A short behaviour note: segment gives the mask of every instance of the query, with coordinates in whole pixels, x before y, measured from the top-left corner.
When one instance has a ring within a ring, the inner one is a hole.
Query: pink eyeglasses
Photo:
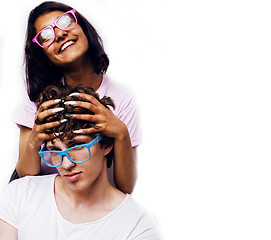
[[[66,12],[59,16],[53,24],[42,29],[32,40],[33,42],[38,44],[41,48],[45,48],[49,46],[54,42],[55,38],[55,33],[54,28],[56,27],[60,29],[60,30],[67,31],[73,29],[77,24],[77,19],[75,13],[76,12],[73,8],[72,10]]]

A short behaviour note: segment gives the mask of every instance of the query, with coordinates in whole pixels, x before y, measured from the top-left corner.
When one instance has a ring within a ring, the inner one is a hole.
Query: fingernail
[[[51,110],[53,111],[51,112],[56,113],[64,110],[64,108],[55,108]]]
[[[83,132],[83,130],[74,130],[73,133],[78,134]]]
[[[65,116],[69,118],[72,118],[77,117],[75,116],[77,115],[73,114],[66,113]]]
[[[60,121],[59,119],[59,124],[60,124],[64,123],[68,121],[67,119],[61,119]]]
[[[81,94],[77,92],[76,92],[74,93],[72,93],[68,96],[77,96]]]
[[[57,137],[61,135],[62,134],[64,133],[62,132],[58,133],[54,133],[54,135]]]
[[[56,103],[58,103],[62,100],[60,99],[55,99],[54,102]]]
[[[63,103],[66,105],[75,105],[77,103],[74,101],[68,101]]]

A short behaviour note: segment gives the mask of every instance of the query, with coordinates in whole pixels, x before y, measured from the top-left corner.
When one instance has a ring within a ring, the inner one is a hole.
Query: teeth
[[[75,43],[74,41],[69,41],[65,43],[65,45],[64,43],[60,49],[60,52],[64,51],[66,48]]]

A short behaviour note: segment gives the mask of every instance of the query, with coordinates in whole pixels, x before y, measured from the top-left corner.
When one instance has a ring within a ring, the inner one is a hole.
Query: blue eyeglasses
[[[48,167],[58,167],[62,164],[63,160],[63,156],[65,156],[72,162],[78,164],[83,163],[87,161],[91,158],[90,148],[103,139],[103,137],[101,136],[97,136],[94,140],[89,143],[75,146],[62,151],[56,150],[47,150],[46,146],[45,146],[39,151],[39,155]]]

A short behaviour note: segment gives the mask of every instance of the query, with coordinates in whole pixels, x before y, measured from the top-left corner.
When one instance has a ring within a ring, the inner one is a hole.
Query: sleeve
[[[139,115],[139,110],[136,103],[134,96],[130,93],[128,92],[126,96],[124,96],[122,103],[122,108],[120,112],[119,119],[124,123],[125,123],[128,129],[131,141],[131,143],[132,147],[136,147],[142,143],[142,133],[139,122],[140,122]]]
[[[12,181],[14,182],[10,183],[2,196],[0,200],[0,219],[1,219],[14,227],[18,229],[19,221],[19,209],[20,209],[18,205],[20,197],[19,195],[20,191],[18,184],[18,181]]]
[[[16,107],[16,110],[13,115],[13,118],[16,124],[18,125],[25,126],[29,128],[33,128],[34,124],[34,120],[36,112],[36,104],[29,99],[26,89],[23,89],[22,98],[20,102],[19,101]]]

